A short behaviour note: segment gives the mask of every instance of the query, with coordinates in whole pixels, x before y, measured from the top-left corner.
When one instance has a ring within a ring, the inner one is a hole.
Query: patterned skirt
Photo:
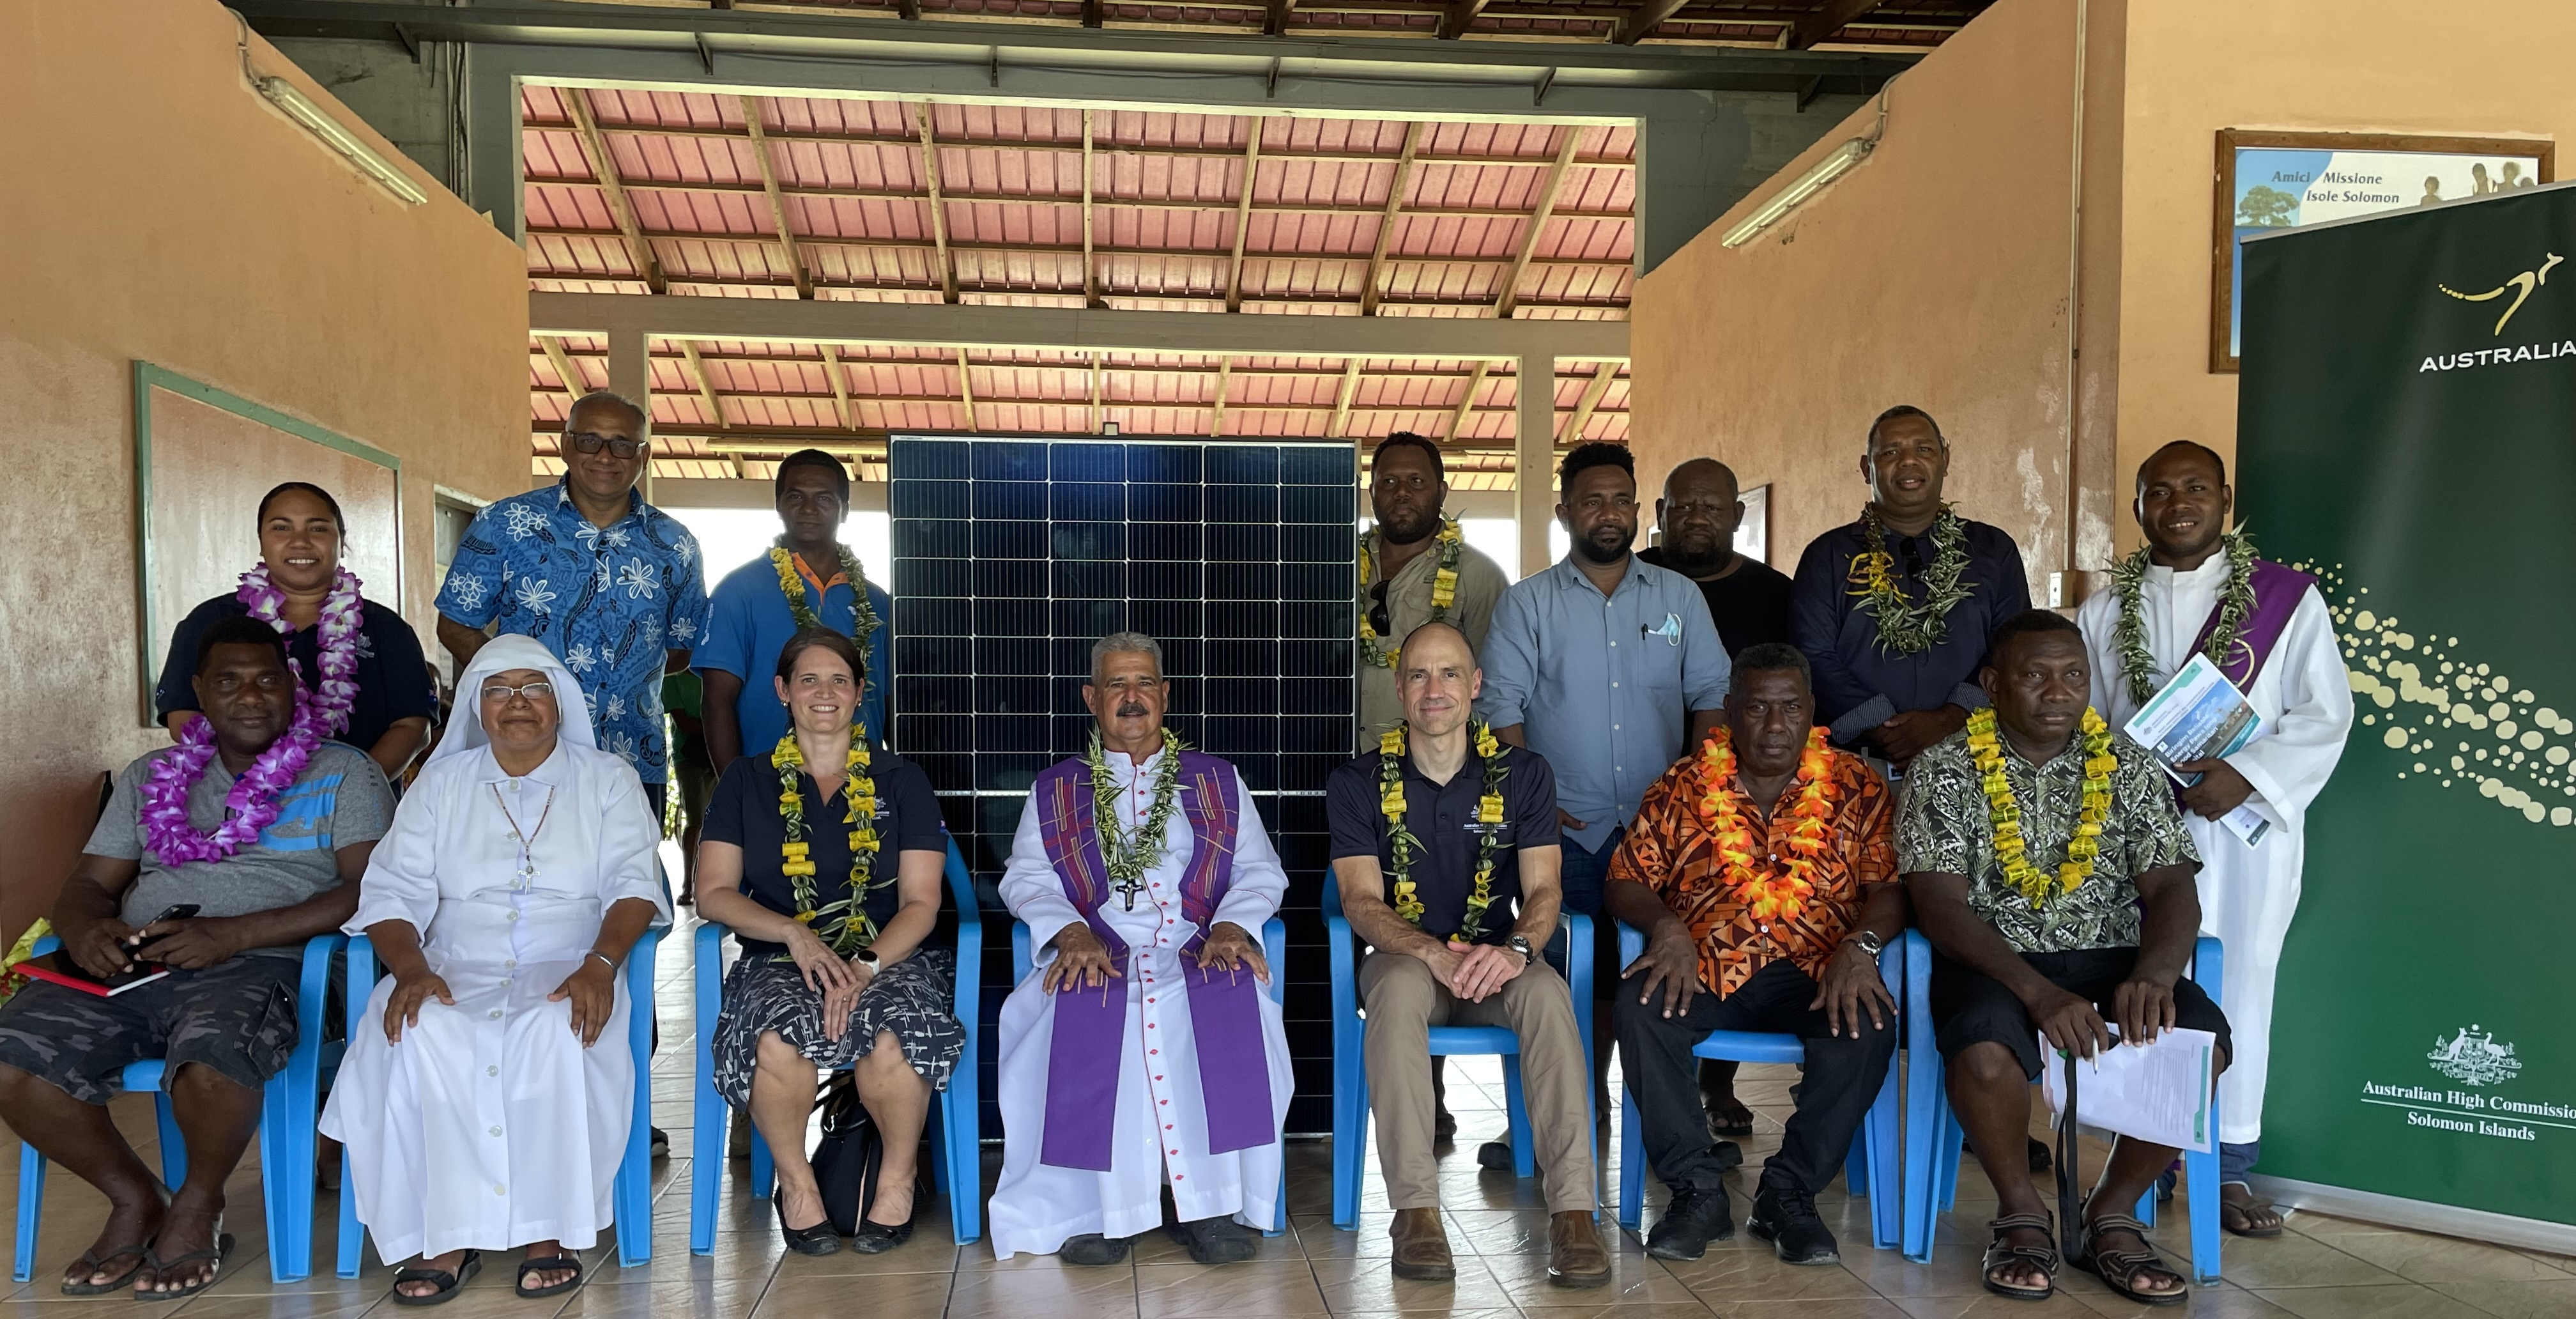
[[[943,1089],[966,1044],[964,1027],[952,1014],[955,956],[949,948],[923,948],[877,974],[857,998],[839,1040],[825,1038],[821,996],[806,986],[792,958],[775,955],[744,956],[727,975],[712,1048],[718,1093],[734,1107],[747,1105],[757,1064],[758,1040],[772,1030],[825,1073],[850,1066],[873,1050],[880,1031],[892,1033],[909,1065],[936,1090]]]

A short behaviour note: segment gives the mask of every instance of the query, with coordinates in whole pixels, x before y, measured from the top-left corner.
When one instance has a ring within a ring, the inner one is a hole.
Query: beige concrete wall
[[[2135,5],[2129,19],[2121,280],[2132,294],[2123,301],[2119,339],[2119,524],[2123,549],[2139,543],[2126,494],[2137,463],[2171,438],[2194,438],[2233,457],[2238,377],[2210,372],[2207,361],[2215,133],[2222,128],[2576,139],[2576,96],[2550,58],[2576,45],[2576,5],[2563,0],[2465,0],[2431,8],[2404,0],[2155,0]]]
[[[1653,488],[1674,463],[1706,453],[1731,463],[1745,484],[1772,483],[1772,562],[1788,570],[1814,535],[1854,518],[1867,495],[1856,466],[1870,418],[1905,401],[1931,410],[1954,442],[1949,491],[1967,515],[1998,524],[2019,540],[2038,589],[2068,555],[2071,330],[2077,7],[2064,0],[2003,0],[1891,85],[1885,138],[1871,157],[1754,242],[1730,252],[1719,237],[1825,153],[1872,128],[1875,106],[1856,112],[1639,285],[1634,308],[1634,437],[1642,483]]]
[[[166,740],[140,726],[131,363],[140,358],[394,453],[405,462],[401,519],[407,614],[426,637],[431,619],[432,488],[443,485],[489,499],[525,488],[526,331],[524,262],[517,248],[416,168],[430,203],[405,207],[257,95],[245,79],[237,21],[211,0],[84,0],[78,4],[0,4],[0,177],[13,181],[0,267],[0,459],[8,481],[0,505],[0,627],[8,662],[0,671],[0,836],[10,843],[0,874],[0,933],[12,933],[45,908],[88,830],[94,776]],[[285,76],[394,162],[404,158],[263,41],[248,38],[249,59],[261,72]]]

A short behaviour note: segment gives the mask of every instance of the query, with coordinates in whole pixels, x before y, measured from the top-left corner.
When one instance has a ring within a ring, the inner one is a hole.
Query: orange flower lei
[[[1725,881],[1758,920],[1790,919],[1799,916],[1816,891],[1811,877],[1817,860],[1829,849],[1836,803],[1824,728],[1813,728],[1800,755],[1798,775],[1786,794],[1791,800],[1790,825],[1781,849],[1789,854],[1772,870],[1757,862],[1751,832],[1743,817],[1744,794],[1735,786],[1737,763],[1728,729],[1721,727],[1704,744],[1700,753],[1706,785],[1697,812],[1714,834]]]

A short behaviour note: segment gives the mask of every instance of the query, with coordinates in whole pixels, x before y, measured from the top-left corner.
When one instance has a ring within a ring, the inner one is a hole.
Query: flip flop
[[[518,1268],[517,1295],[523,1298],[534,1299],[560,1294],[579,1286],[582,1280],[582,1265],[578,1259],[568,1254],[520,1261]],[[532,1290],[526,1285],[530,1274],[570,1269],[574,1276],[561,1282]]]
[[[126,1287],[147,1262],[153,1241],[148,1238],[142,1242],[107,1252],[104,1256],[94,1250],[86,1251],[73,1263],[84,1275],[83,1281],[75,1283],[66,1279],[61,1286],[61,1295],[76,1297],[100,1295]],[[112,1260],[129,1255],[134,1256],[134,1263],[115,1279],[103,1284],[95,1284],[87,1281],[88,1276],[95,1275]]]
[[[174,1258],[164,1259],[154,1253],[150,1254],[148,1262],[154,1273],[156,1282],[170,1271],[185,1265],[210,1259],[216,1262],[217,1267],[192,1285],[180,1290],[137,1293],[138,1299],[152,1303],[174,1301],[192,1297],[213,1285],[222,1275],[222,1267],[235,1248],[235,1238],[230,1234],[221,1232],[218,1224],[217,1243],[213,1248],[189,1252]]]
[[[468,1249],[454,1272],[420,1267],[407,1267],[396,1271],[391,1297],[395,1304],[406,1306],[427,1306],[443,1304],[455,1298],[463,1284],[479,1273],[480,1251]],[[438,1289],[430,1293],[414,1295],[399,1290],[404,1283],[429,1282],[435,1284]]]

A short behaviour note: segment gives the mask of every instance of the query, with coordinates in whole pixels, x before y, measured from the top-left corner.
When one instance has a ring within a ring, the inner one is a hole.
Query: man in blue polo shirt
[[[702,721],[706,746],[717,775],[737,756],[767,752],[788,732],[788,717],[773,680],[781,647],[800,627],[817,623],[855,638],[868,667],[858,717],[866,734],[887,742],[887,695],[891,682],[890,597],[868,581],[857,555],[837,541],[849,508],[850,480],[840,460],[820,450],[806,448],[781,460],[774,478],[775,504],[784,530],[770,552],[728,573],[713,592],[713,623],[693,660],[704,686]]]
[[[579,399],[568,414],[561,450],[568,471],[557,484],[496,502],[479,512],[463,536],[437,599],[439,639],[464,667],[485,642],[487,626],[537,639],[579,679],[601,747],[620,755],[636,768],[658,817],[667,793],[668,767],[661,689],[664,674],[687,668],[689,654],[707,628],[709,611],[698,544],[679,522],[643,501],[634,488],[649,459],[644,410],[620,395],[598,390]]]

